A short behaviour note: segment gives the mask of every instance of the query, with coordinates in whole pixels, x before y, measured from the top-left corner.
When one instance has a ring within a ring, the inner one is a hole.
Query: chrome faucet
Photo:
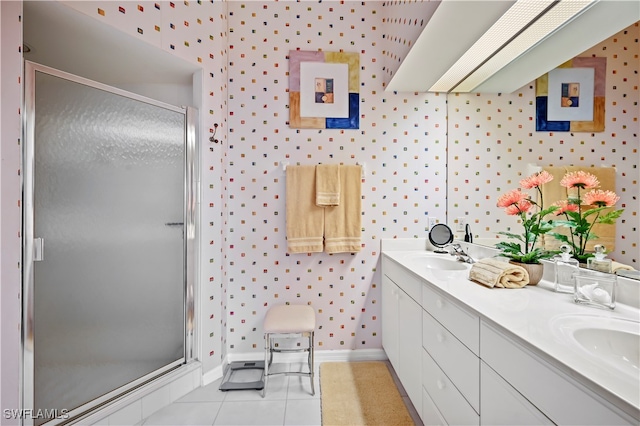
[[[471,264],[475,263],[475,261],[471,256],[467,254],[461,246],[460,244],[456,243],[452,244],[451,243],[452,250],[453,249],[450,253],[450,255],[455,256],[456,260],[467,263]]]

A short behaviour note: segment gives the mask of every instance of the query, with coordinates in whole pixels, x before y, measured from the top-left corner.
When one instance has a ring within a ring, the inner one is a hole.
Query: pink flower
[[[620,198],[615,192],[606,190],[593,190],[583,195],[583,203],[586,205],[594,205],[598,207],[610,207],[616,204]]]
[[[506,208],[513,205],[516,205],[522,201],[527,199],[529,196],[518,189],[514,189],[506,193],[499,197],[497,203],[497,207]]]
[[[600,183],[597,178],[597,177],[592,174],[582,171],[568,172],[561,180],[560,185],[567,188],[571,188],[590,189],[599,187]]]
[[[532,208],[533,204],[527,199],[522,199],[516,203],[510,205],[505,208],[505,213],[508,215],[519,215],[527,212]]]
[[[521,180],[520,183],[521,187],[525,189],[530,189],[540,187],[540,186],[553,180],[554,179],[552,175],[546,171],[541,171],[543,172],[535,173],[528,177]]]
[[[558,207],[558,208],[554,213],[555,215],[559,215],[563,214],[568,211],[571,212],[577,212],[579,211],[579,207],[576,203],[571,203],[566,200],[562,200],[564,201],[559,201],[553,204],[554,205]]]

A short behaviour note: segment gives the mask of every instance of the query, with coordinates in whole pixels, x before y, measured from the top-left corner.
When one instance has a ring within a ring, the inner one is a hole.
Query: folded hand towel
[[[527,271],[520,266],[512,264],[491,258],[486,258],[474,263],[471,268],[469,274],[469,279],[480,283],[489,287],[514,288],[520,288],[526,286],[529,282],[529,276]]]
[[[341,185],[339,206],[325,207],[325,223],[324,227],[325,245],[325,252],[330,253],[348,252],[351,253],[361,251],[361,183],[362,179],[361,174],[361,166],[357,165],[340,166],[340,179]]]
[[[316,205],[321,206],[335,206],[339,205],[340,199],[340,188],[341,184],[340,175],[340,165],[336,164],[328,165],[321,164],[321,165],[316,166]]]
[[[634,268],[628,265],[624,264],[614,261],[612,261],[612,272],[615,273],[616,271],[623,270],[628,270],[632,271],[635,270]]]
[[[324,208],[315,205],[315,166],[287,166],[286,171],[286,227],[287,247],[289,253],[300,253],[323,252],[324,213]]]

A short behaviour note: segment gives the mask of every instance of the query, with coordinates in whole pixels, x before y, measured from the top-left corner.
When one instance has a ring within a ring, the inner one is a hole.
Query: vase
[[[542,278],[544,269],[544,265],[541,263],[532,264],[522,263],[511,260],[510,259],[509,263],[520,266],[525,269],[528,273],[529,277],[529,281],[528,285],[537,285]]]

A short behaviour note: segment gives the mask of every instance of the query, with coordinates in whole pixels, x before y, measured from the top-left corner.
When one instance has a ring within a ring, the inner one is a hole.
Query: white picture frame
[[[594,117],[594,90],[595,72],[594,68],[557,68],[548,72],[548,88],[547,121],[593,121]],[[562,85],[567,83],[575,83],[579,84],[579,106],[575,107],[567,107],[562,105]]]
[[[341,63],[300,62],[300,117],[349,118],[349,88],[348,83],[349,73],[348,64]],[[315,86],[317,78],[324,79],[331,79],[333,83],[333,103],[320,103],[316,102],[316,93]]]

